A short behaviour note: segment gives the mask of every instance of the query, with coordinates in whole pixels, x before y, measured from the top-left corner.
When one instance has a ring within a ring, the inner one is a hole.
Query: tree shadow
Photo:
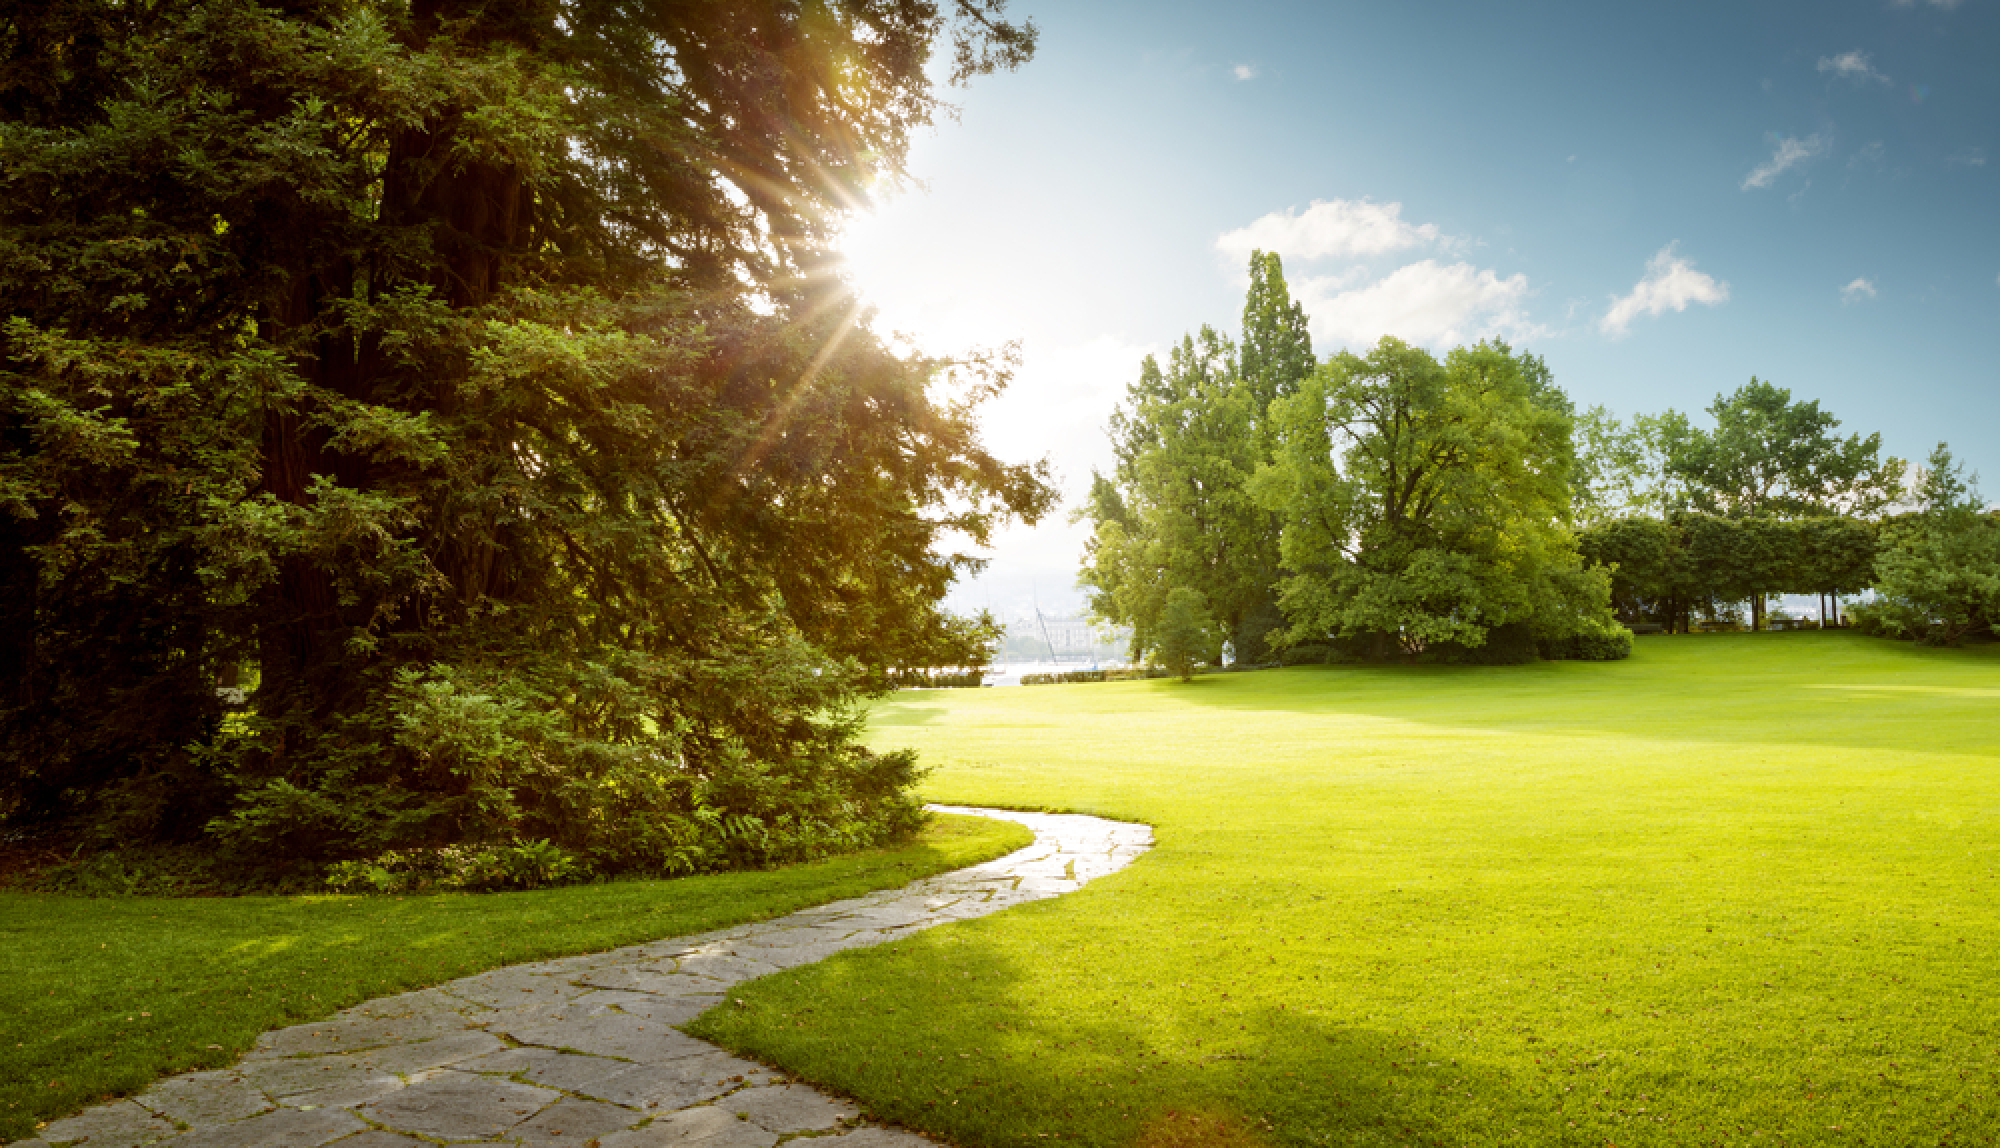
[[[1947,752],[1987,750],[1984,711],[2000,692],[2000,661],[1987,648],[1952,650],[1921,647],[1843,632],[1776,633],[1652,636],[1638,638],[1633,659],[1612,663],[1544,662],[1518,666],[1364,666],[1296,667],[1215,679],[1220,688],[1174,695],[1175,699],[1220,711],[1378,718],[1449,729],[1591,736],[1638,737],[1669,742],[1796,745]]]
[[[1510,1074],[1480,1059],[1475,1036],[1449,1047],[1437,1037],[1395,1033],[1302,1014],[1296,1003],[1251,992],[1238,1008],[1213,983],[1194,991],[1163,984],[1147,993],[1224,995],[1192,1010],[1131,1000],[1077,1000],[1071,1008],[1031,999],[1018,969],[970,924],[928,931],[887,947],[849,952],[737,987],[728,1002],[689,1025],[689,1031],[855,1099],[871,1118],[906,1126],[956,1144],[985,1146],[1063,1143],[1142,1148],[1255,1148],[1274,1144],[1431,1145],[1462,1142],[1468,1129],[1515,1123],[1534,1106]],[[1535,1133],[1535,1143],[1602,1143],[1602,1130],[1568,1129],[1557,1136],[1553,1123]],[[1078,969],[1080,999],[1103,995],[1092,991],[1090,971]]]

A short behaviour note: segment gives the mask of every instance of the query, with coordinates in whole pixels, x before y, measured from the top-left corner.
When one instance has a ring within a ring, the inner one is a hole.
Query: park
[[[0,1104],[0,1144],[32,1148],[669,1148],[1213,1148],[1984,1144],[2000,1136],[2000,804],[2000,509],[1980,489],[1993,420],[1988,132],[2000,18],[1939,0],[1789,17],[1711,11],[1619,16],[1617,30],[1449,5],[1371,14],[1284,3],[1163,11],[996,0],[299,0],[0,2]],[[1697,58],[1734,79],[1695,98],[1666,61]],[[1060,666],[1044,605],[1089,663]],[[1717,47],[1716,27],[1742,17],[1765,33]],[[1023,649],[1051,672],[996,672]]]

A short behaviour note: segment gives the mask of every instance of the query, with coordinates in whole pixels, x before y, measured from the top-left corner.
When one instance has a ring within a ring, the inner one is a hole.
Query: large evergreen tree
[[[0,817],[83,821],[119,835],[186,837],[205,831],[253,849],[340,856],[403,843],[550,837],[606,865],[669,868],[867,840],[909,821],[908,762],[875,760],[855,746],[841,707],[898,664],[974,660],[988,629],[948,619],[937,603],[966,558],[936,551],[947,530],[982,539],[999,516],[1040,514],[1051,497],[1036,468],[1005,465],[981,449],[971,411],[993,377],[938,395],[945,364],[890,354],[829,268],[838,218],[900,169],[909,140],[941,107],[926,70],[944,45],[955,82],[1026,59],[1034,29],[1002,20],[1002,1],[546,0],[15,0],[0,7],[0,788]],[[226,686],[241,683],[249,708],[225,722]]]

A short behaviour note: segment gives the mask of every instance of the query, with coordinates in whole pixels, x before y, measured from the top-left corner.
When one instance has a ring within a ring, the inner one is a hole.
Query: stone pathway
[[[853,1106],[677,1031],[742,981],[816,961],[843,949],[880,944],[934,926],[1061,894],[1128,864],[1151,846],[1149,827],[1091,818],[933,805],[939,811],[1008,819],[1035,831],[1035,844],[992,862],[760,923],[578,957],[508,967],[416,992],[370,1001],[320,1022],[268,1032],[234,1068],[168,1078],[137,1097],[96,1107],[51,1125],[15,1148],[87,1143],[90,1148],[320,1148],[414,1148],[440,1142],[525,1148],[667,1148],[760,1148],[805,1139],[815,1148],[922,1148],[928,1138],[862,1122]]]

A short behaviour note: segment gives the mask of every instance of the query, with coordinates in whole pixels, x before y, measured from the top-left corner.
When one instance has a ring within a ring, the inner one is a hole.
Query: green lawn
[[[1199,679],[898,695],[874,714],[877,747],[913,747],[941,768],[926,786],[932,799],[1071,809],[1151,822],[1159,846],[1134,866],[1075,893],[757,982],[695,1029],[860,1097],[873,1111],[970,1145],[1086,1144],[1796,1145],[1987,1144],[2000,1136],[2000,650],[1930,651],[1836,632],[1641,638],[1629,662],[1492,668],[1306,668]]]
[[[939,816],[914,844],[769,871],[603,884],[525,893],[394,897],[109,898],[97,899],[0,893],[0,947],[6,976],[0,983],[0,1142],[28,1137],[36,1125],[102,1099],[135,1092],[163,1074],[228,1065],[266,1029],[318,1019],[363,1000],[413,989],[507,964],[593,951],[763,919],[996,857],[1028,843],[1031,834],[1017,825],[978,818]]]

